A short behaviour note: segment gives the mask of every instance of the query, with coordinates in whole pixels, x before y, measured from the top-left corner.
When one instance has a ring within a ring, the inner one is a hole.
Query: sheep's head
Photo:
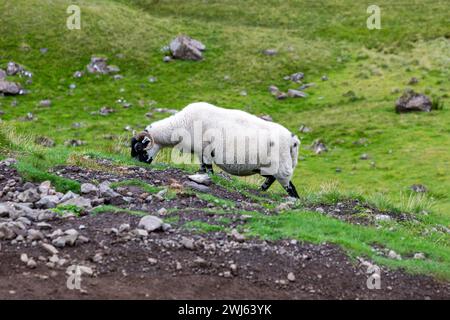
[[[144,131],[140,133],[131,139],[131,156],[136,159],[142,162],[149,163],[153,162],[153,155],[148,152],[148,150],[152,149],[155,144],[153,137],[149,133]]]

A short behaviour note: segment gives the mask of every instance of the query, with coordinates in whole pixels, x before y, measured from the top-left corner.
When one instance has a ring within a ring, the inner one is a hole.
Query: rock
[[[241,234],[235,229],[234,228],[231,232],[231,237],[235,240],[239,242],[243,242],[245,240],[245,236]]]
[[[86,194],[97,193],[98,192],[98,188],[94,185],[90,183],[85,183],[81,184],[81,192],[82,194]]]
[[[156,212],[160,215],[166,215],[168,213],[167,209],[163,208],[161,208]]]
[[[46,100],[41,100],[39,103],[40,106],[43,107],[50,107],[52,103],[50,99],[44,99]]]
[[[321,139],[316,139],[311,146],[311,148],[314,152],[316,154],[320,154],[329,150],[327,148]]]
[[[430,112],[432,107],[432,103],[430,99],[426,96],[422,94],[414,92],[413,90],[408,90],[396,101],[396,112],[401,113],[417,111],[426,112]]]
[[[190,250],[194,250],[195,248],[195,244],[193,239],[189,238],[183,237],[180,242],[181,245],[185,248]]]
[[[154,258],[148,258],[147,261],[152,265],[156,265],[158,262],[158,260]]]
[[[190,175],[189,174],[188,179],[196,183],[209,186],[212,182],[211,178],[207,175],[209,174],[193,174],[195,175]]]
[[[91,200],[86,198],[80,197],[76,197],[78,198],[73,198],[61,203],[63,205],[72,205],[88,210],[92,209]]]
[[[85,143],[84,141],[75,139],[69,139],[71,140],[66,140],[64,143],[65,146],[76,147],[84,145]]]
[[[266,49],[262,51],[262,54],[269,56],[273,56],[278,54],[278,51],[275,49]]]
[[[7,66],[6,73],[8,76],[13,76],[24,71],[23,67],[18,64],[14,62],[8,62]]]
[[[360,156],[360,160],[366,160],[370,159],[369,155],[365,153]]]
[[[77,87],[76,84],[73,83],[69,85],[69,89],[73,90]]]
[[[61,199],[60,201],[63,203],[71,199],[78,198],[79,196],[79,195],[71,191],[68,191]]]
[[[6,95],[14,95],[23,94],[24,92],[20,84],[13,82],[8,81],[0,79],[0,93],[2,93]]]
[[[119,196],[120,196],[120,194],[114,191],[110,186],[110,182],[106,181],[103,181],[99,186],[99,190],[100,196],[104,197],[105,198],[115,198]]]
[[[128,224],[121,224],[118,229],[119,234],[120,233],[127,232],[130,230],[130,225]]]
[[[81,78],[84,74],[84,72],[80,71],[76,71],[73,75],[74,78]]]
[[[307,83],[302,85],[297,89],[301,91],[315,86],[315,83]]]
[[[50,148],[55,146],[55,143],[53,139],[44,136],[40,136],[35,138],[35,143],[45,147]]]
[[[102,116],[106,116],[110,114],[115,112],[116,111],[112,108],[106,107],[108,106],[104,106],[99,110],[98,114]]]
[[[29,203],[33,203],[39,200],[40,198],[39,194],[36,189],[32,188],[30,188],[21,193],[17,196],[17,199],[21,202]]]
[[[172,58],[169,56],[164,56],[163,58],[163,62],[167,63],[172,61]]]
[[[39,185],[38,190],[41,195],[48,195],[52,189],[51,188],[51,182],[47,180],[43,182]]]
[[[293,89],[289,89],[287,95],[289,96],[287,97],[298,98],[303,98],[307,97],[307,94],[301,91]]]
[[[328,81],[328,76],[324,75],[321,77],[322,82],[323,81]]]
[[[0,70],[0,80],[1,80],[5,79],[7,75],[5,70],[1,69]]]
[[[418,78],[414,77],[413,77],[408,81],[408,85],[414,85],[419,83],[419,82]]]
[[[270,85],[268,89],[271,94],[275,96],[280,93],[280,92],[279,88],[274,85]]]
[[[291,75],[286,77],[287,79],[297,83],[301,82],[302,79],[304,79],[304,73],[300,72],[296,72],[298,73],[291,74]]]
[[[202,50],[203,52],[206,48],[202,43],[189,37],[184,35],[180,35],[171,41],[169,48],[171,53],[173,57],[177,59],[188,60],[193,60],[195,61],[203,59]]]
[[[378,221],[390,221],[391,219],[392,218],[388,215],[379,214],[375,215],[375,220]]]
[[[288,272],[287,278],[290,282],[294,282],[296,279],[295,275],[293,274],[295,273],[290,272],[289,274]]]
[[[56,255],[60,252],[52,245],[47,243],[41,243],[41,247],[48,253],[52,256]]]
[[[115,66],[111,66],[107,64],[107,58],[103,57],[97,57],[93,56],[95,57],[91,57],[91,61],[87,66],[87,68],[88,72],[93,73],[106,74],[119,72],[120,70],[119,68]]]
[[[135,236],[143,238],[148,236],[148,232],[146,230],[142,229],[135,229],[134,228],[133,233]]]
[[[40,240],[44,239],[44,236],[42,232],[38,230],[33,229],[29,229],[27,232],[27,238],[29,241],[33,241]]]
[[[401,256],[394,251],[392,250],[391,249],[388,253],[388,257],[391,259],[401,260],[402,259]]]
[[[414,259],[421,260],[425,259],[425,255],[422,253],[415,253],[414,255]]]
[[[59,202],[59,200],[58,196],[54,195],[49,195],[43,197],[38,201],[35,203],[36,207],[43,209],[48,209],[55,208]]]
[[[312,132],[312,129],[304,125],[301,125],[298,130],[300,131],[298,132],[304,133],[308,133]]]
[[[204,267],[208,266],[208,264],[206,260],[200,257],[196,257],[193,262],[194,264],[195,265],[199,267]]]
[[[184,186],[188,187],[192,189],[200,192],[204,192],[206,193],[210,191],[210,188],[204,185],[202,185],[192,181],[188,181],[184,183]]]
[[[428,191],[427,187],[421,184],[415,184],[410,187],[410,188],[413,192],[420,193],[424,193],[428,192]]]
[[[152,232],[156,230],[161,229],[163,222],[164,221],[155,216],[149,215],[145,216],[139,221],[138,228],[142,228],[146,230],[147,231]]]
[[[15,211],[11,206],[10,206],[4,203],[0,203],[0,218],[7,218],[11,216],[9,215]]]

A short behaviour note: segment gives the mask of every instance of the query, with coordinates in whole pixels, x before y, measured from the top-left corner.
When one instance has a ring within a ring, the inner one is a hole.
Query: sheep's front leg
[[[295,187],[291,181],[290,181],[288,185],[283,188],[288,192],[286,193],[290,194],[288,195],[295,198],[299,198],[299,196]]]
[[[276,179],[274,176],[271,175],[267,176],[262,176],[266,178],[265,182],[261,185],[261,190],[264,191],[268,190],[272,184],[273,184]]]
[[[200,167],[199,173],[202,173],[213,174],[213,169],[212,164],[206,164],[202,162],[200,166]]]

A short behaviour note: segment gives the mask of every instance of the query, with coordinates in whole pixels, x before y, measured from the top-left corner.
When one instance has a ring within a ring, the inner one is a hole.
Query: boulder
[[[408,90],[396,101],[396,112],[398,113],[415,112],[413,111],[424,112],[430,112],[432,108],[432,102],[429,97],[423,94],[417,93],[412,90]]]
[[[40,196],[38,192],[35,188],[31,188],[24,191],[17,196],[17,198],[20,202],[29,203],[33,203],[39,200],[40,200]]]
[[[59,200],[58,196],[54,195],[45,195],[47,196],[43,196],[40,200],[35,203],[36,207],[44,209],[48,209],[55,208],[59,202]]]
[[[206,185],[211,185],[212,181],[210,177],[206,174],[193,174],[195,175],[190,175],[189,174],[188,179],[199,184]]]
[[[98,188],[94,185],[90,183],[84,183],[82,184],[81,185],[81,193],[84,194],[96,193],[98,192]]]
[[[12,76],[17,74],[23,71],[25,69],[18,64],[14,62],[8,62],[6,72],[7,75]]]
[[[23,90],[20,84],[13,82],[8,81],[1,79],[0,80],[0,93],[2,93],[8,95],[14,95],[23,94],[24,91]]]
[[[64,202],[62,202],[62,205],[72,205],[88,210],[92,208],[91,200],[86,198],[81,197],[77,197],[68,200]]]
[[[203,52],[206,48],[205,45],[199,41],[191,38],[185,35],[180,35],[171,41],[169,46],[172,56],[177,59],[188,60],[193,60],[195,61],[204,59],[203,58],[202,50]]]

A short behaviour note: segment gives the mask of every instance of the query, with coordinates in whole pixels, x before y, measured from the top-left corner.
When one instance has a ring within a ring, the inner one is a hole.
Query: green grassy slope
[[[427,185],[435,204],[433,217],[445,224],[450,224],[450,170],[449,57],[450,53],[448,4],[444,1],[378,1],[382,11],[382,30],[369,31],[365,27],[367,3],[344,0],[328,1],[181,1],[107,0],[75,1],[82,9],[82,29],[70,31],[66,27],[66,7],[74,1],[0,0],[1,21],[0,65],[12,59],[22,64],[35,74],[27,96],[0,98],[0,109],[6,113],[1,118],[14,124],[19,133],[32,133],[51,137],[61,146],[65,140],[74,138],[87,141],[86,149],[110,153],[128,154],[124,144],[131,136],[123,128],[129,124],[138,131],[151,121],[144,116],[151,105],[178,109],[193,101],[207,101],[227,108],[239,108],[257,114],[270,114],[273,118],[295,132],[301,123],[313,129],[312,133],[300,134],[304,146],[294,180],[303,192],[320,189],[322,185],[336,181],[342,191],[357,191],[375,197],[382,196],[400,203],[409,200],[409,186],[415,182]],[[399,93],[391,93],[393,89],[403,90],[412,76],[420,79],[415,89],[442,99],[446,107],[442,110],[426,114],[397,115],[392,111]],[[205,61],[163,63],[161,49],[178,33],[186,33],[204,42],[208,48]],[[306,73],[306,82],[316,82],[316,87],[308,89],[308,99],[276,101],[266,90],[272,84],[284,89],[297,87],[283,80],[283,76],[298,71]],[[108,55],[111,63],[119,66],[124,79],[115,81],[109,76],[87,75],[80,79],[71,78],[74,71],[84,69],[92,54]],[[327,154],[315,155],[306,148],[315,138],[323,138],[330,150]],[[97,111],[103,106],[114,107],[117,112],[106,117],[89,115],[93,111]],[[260,50],[275,47],[280,53],[272,57],[261,55]],[[28,112],[32,112],[39,120],[31,122],[18,121]],[[122,97],[134,105],[129,109],[124,109],[115,101]],[[39,100],[50,98],[54,103],[49,109],[38,106]],[[352,143],[361,138],[367,138],[367,146],[357,146]],[[348,90],[356,93],[356,100],[343,96]],[[371,159],[367,161],[358,160],[362,153],[368,153]],[[148,83],[148,76],[157,76],[157,83]],[[115,140],[104,139],[104,134],[115,134]],[[322,82],[320,77],[327,74],[330,81]],[[71,125],[80,121],[83,126],[77,129]],[[49,48],[48,53],[41,54],[39,48]],[[76,89],[68,90],[71,83],[78,85]],[[241,90],[247,91],[247,97],[240,94]],[[13,100],[17,100],[17,106],[10,106]],[[165,115],[155,114],[155,120]]]

